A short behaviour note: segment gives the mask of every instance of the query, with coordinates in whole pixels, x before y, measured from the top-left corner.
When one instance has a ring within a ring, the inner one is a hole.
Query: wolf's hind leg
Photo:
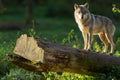
[[[104,48],[103,52],[105,52],[105,54],[108,50],[109,43],[105,35],[105,33],[100,33],[99,35],[100,39],[104,44],[105,47]]]
[[[113,41],[113,35],[110,33],[105,33],[105,37],[106,36],[109,43],[110,43],[111,48],[111,52],[113,55],[114,51],[114,47],[115,45]]]

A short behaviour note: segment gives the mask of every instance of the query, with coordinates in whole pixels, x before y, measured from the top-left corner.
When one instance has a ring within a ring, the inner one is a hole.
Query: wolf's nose
[[[83,16],[81,16],[81,19],[83,19]]]

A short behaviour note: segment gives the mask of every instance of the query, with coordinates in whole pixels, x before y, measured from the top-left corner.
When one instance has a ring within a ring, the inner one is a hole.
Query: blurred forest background
[[[86,2],[89,2],[90,6],[90,11],[93,13],[101,15],[107,16],[115,20],[118,20],[119,18],[118,14],[113,14],[111,8],[112,10],[112,5],[114,4],[118,5],[120,4],[119,0],[91,0],[93,1],[89,0],[56,0],[58,1],[54,0],[0,0],[0,13],[5,13],[2,15],[9,15],[11,14],[17,16],[15,15],[24,15],[25,11],[27,14],[27,10],[26,9],[30,10],[28,11],[30,15],[34,16],[34,19],[39,17],[55,17],[68,18],[72,18],[72,20],[74,16],[73,15],[74,7],[73,9],[74,3],[83,4]],[[27,8],[29,7],[30,9]],[[21,16],[23,17],[25,16]]]
[[[48,72],[40,73],[30,72],[23,69],[19,68],[8,61],[6,55],[12,53],[15,46],[15,43],[18,37],[22,34],[28,34],[28,35],[37,37],[49,40],[53,42],[55,42],[66,45],[76,48],[83,48],[83,40],[82,36],[74,19],[74,3],[83,4],[86,2],[89,2],[89,8],[90,12],[96,14],[106,16],[110,18],[116,26],[116,30],[114,39],[116,46],[115,56],[120,56],[120,28],[119,30],[120,24],[120,13],[115,13],[112,11],[113,5],[116,5],[120,10],[120,1],[118,0],[0,0],[0,79],[3,80],[119,80],[120,76],[118,70],[114,69],[110,72],[105,72],[108,74],[99,74],[96,76],[90,76],[81,74],[77,74],[64,72],[65,73],[61,72],[56,73],[52,72]],[[95,37],[95,39],[93,45],[93,49],[96,51],[102,51],[104,47],[99,38]]]

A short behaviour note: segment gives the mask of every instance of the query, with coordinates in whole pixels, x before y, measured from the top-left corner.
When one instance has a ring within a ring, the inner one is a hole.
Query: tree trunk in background
[[[26,0],[26,11],[25,16],[26,14],[25,18],[26,16],[26,22],[25,20],[26,25],[31,25],[32,24],[33,16],[33,0]]]
[[[120,68],[120,57],[117,57],[100,53],[93,52],[89,51],[82,50],[68,47],[68,46],[59,45],[59,44],[52,43],[48,41],[40,39],[35,39],[32,37],[28,37],[27,35],[23,35],[17,40],[16,45],[14,51],[15,54],[8,55],[8,59],[13,63],[25,69],[38,72],[47,72],[51,71],[56,72],[62,71],[63,72],[71,72],[75,73],[86,74],[91,75],[95,73],[106,73],[110,71],[112,67],[116,67],[116,66]]]
[[[2,0],[0,0],[0,12],[1,14],[4,13],[4,9],[3,5]]]

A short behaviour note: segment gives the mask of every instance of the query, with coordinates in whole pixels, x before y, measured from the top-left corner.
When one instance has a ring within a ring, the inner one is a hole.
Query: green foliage
[[[112,12],[113,10],[113,12],[117,12],[120,13],[120,8],[119,10],[116,6],[116,4],[113,4]]]
[[[105,74],[99,74],[96,76],[96,80],[119,80],[120,78],[120,74],[119,76],[120,72],[120,67],[113,66],[113,67],[107,69]]]
[[[65,37],[62,41],[62,44],[66,45],[66,44],[71,46],[75,48],[80,48],[80,43],[77,35],[75,35],[74,30],[73,28],[68,34],[66,39]]]
[[[107,73],[106,71],[106,75],[108,79],[108,80],[112,79],[116,80],[120,79],[120,74],[119,76],[120,72],[120,67],[112,66],[114,67],[112,67],[109,69],[107,69],[111,71]]]
[[[3,80],[45,80],[43,75],[41,73],[40,75],[36,73],[27,71],[22,69],[16,69],[18,68],[15,69],[11,69],[10,72],[0,79]]]
[[[120,37],[118,37],[115,43],[115,47],[116,51],[115,54],[116,56],[120,56]]]
[[[102,50],[102,46],[99,45],[98,42],[94,42],[93,46],[93,50],[95,50],[97,52],[101,52]]]
[[[116,49],[116,50],[120,50],[120,37],[118,37],[115,44],[117,45],[115,45]]]
[[[65,72],[62,74],[61,75],[56,73],[57,72],[50,72],[36,73],[27,71],[22,69],[16,69],[18,68],[14,69],[11,69],[9,74],[6,74],[3,78],[2,76],[1,80],[89,80],[87,79],[92,80],[94,80],[96,78],[92,76],[83,75],[72,73]]]

